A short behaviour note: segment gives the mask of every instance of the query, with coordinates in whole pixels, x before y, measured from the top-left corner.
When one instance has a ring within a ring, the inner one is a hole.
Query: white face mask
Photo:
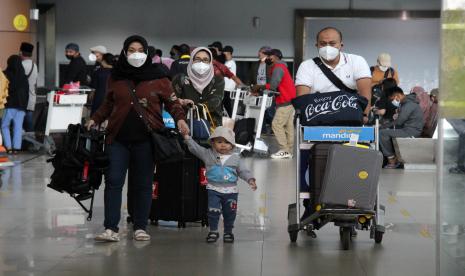
[[[128,63],[132,66],[135,67],[141,67],[145,62],[147,58],[147,56],[145,53],[135,52],[137,53],[130,54],[127,58]]]
[[[203,62],[197,62],[192,65],[192,70],[201,76],[204,76],[208,74],[210,70],[210,65]]]
[[[88,58],[90,62],[96,62],[97,58],[95,54],[91,53]]]
[[[324,46],[326,47],[319,48],[319,56],[325,60],[330,61],[334,60],[339,56],[340,50],[337,48],[330,46]]]
[[[382,66],[380,65],[378,66],[381,71],[386,72],[387,71],[389,67],[385,66]]]
[[[391,103],[396,107],[400,107],[400,101],[396,99],[394,99],[394,101],[393,99]]]

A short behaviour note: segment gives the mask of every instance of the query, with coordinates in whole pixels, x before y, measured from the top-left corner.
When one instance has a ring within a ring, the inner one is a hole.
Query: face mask
[[[202,76],[204,76],[208,74],[210,70],[210,65],[202,62],[197,62],[192,65],[192,70],[198,74]]]
[[[66,57],[68,60],[72,60],[74,57],[71,55],[66,55]]]
[[[395,99],[390,102],[394,105],[394,106],[398,108],[399,106],[400,108],[400,101]]]
[[[325,60],[330,61],[335,60],[338,56],[340,52],[341,51],[337,48],[330,46],[324,46],[326,47],[319,48],[319,56]]]
[[[268,65],[272,65],[273,63],[273,61],[271,59],[267,58],[266,60],[265,58],[265,63]]]
[[[387,71],[389,67],[385,66],[382,66],[380,65],[378,66],[381,71],[386,72]]]
[[[88,58],[90,62],[96,62],[97,58],[95,54],[91,53]]]
[[[138,52],[135,53],[131,54],[127,57],[127,59],[128,63],[132,66],[137,68],[142,66],[145,62],[147,58],[147,54]]]

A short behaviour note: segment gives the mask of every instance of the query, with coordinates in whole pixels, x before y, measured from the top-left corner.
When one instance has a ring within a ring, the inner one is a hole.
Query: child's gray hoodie
[[[249,180],[254,178],[251,172],[246,168],[242,159],[237,153],[232,153],[230,158],[228,158],[223,166],[221,162],[220,154],[212,149],[205,148],[197,144],[194,140],[189,138],[190,139],[185,140],[190,152],[196,156],[204,162],[206,167],[208,184],[219,189],[233,187],[237,186],[238,177],[248,182]]]

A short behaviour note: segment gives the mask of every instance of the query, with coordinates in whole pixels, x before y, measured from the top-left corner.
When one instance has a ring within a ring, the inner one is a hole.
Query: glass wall
[[[465,275],[465,0],[443,0],[442,14],[441,53],[441,69],[439,99],[440,112],[439,127],[439,138],[437,159],[438,167],[438,183],[437,198],[439,207],[437,211],[437,247],[438,275]]]

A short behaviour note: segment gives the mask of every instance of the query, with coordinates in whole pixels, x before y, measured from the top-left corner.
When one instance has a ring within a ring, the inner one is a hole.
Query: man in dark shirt
[[[375,115],[382,116],[381,124],[383,125],[392,122],[393,118],[397,111],[397,107],[394,106],[388,98],[386,92],[387,91],[397,86],[396,80],[393,78],[385,78],[381,83],[381,91],[382,91],[381,95],[375,95],[373,98],[372,103],[374,107],[373,110]]]
[[[67,58],[70,62],[68,66],[65,71],[64,78],[64,84],[68,84],[72,82],[76,82],[79,81],[81,85],[87,85],[88,81],[87,78],[88,74],[87,70],[86,63],[80,54],[78,45],[74,43],[69,43],[65,49],[65,54]]]
[[[388,160],[388,164],[384,168],[392,169],[399,168],[396,157],[393,144],[393,138],[402,137],[420,137],[423,130],[424,122],[423,113],[414,94],[405,95],[401,88],[396,86],[386,91],[386,96],[393,105],[397,107],[399,111],[396,117],[395,115],[393,121],[387,124],[379,131],[379,142],[381,151]]]
[[[187,69],[190,59],[190,49],[189,45],[185,44],[181,44],[179,47],[180,53],[180,57],[179,59],[174,61],[171,66],[169,75],[172,79],[177,75],[181,73],[187,75]]]

